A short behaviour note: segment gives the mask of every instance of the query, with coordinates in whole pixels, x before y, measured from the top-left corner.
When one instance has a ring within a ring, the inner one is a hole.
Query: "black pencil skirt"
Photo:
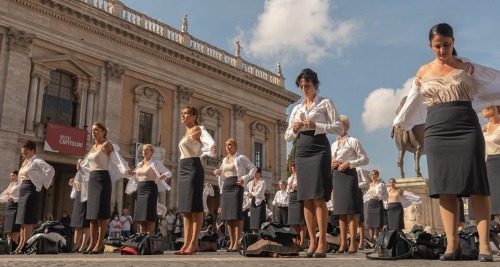
[[[6,206],[5,205],[4,227],[3,231],[6,233],[20,232],[21,225],[20,224],[16,224],[16,219],[18,207],[18,203],[12,202],[8,202]]]
[[[370,199],[368,202],[367,214],[366,225],[369,228],[376,228],[383,227],[383,202],[380,200]]]
[[[304,215],[304,206],[303,202],[298,201],[297,198],[297,191],[293,191],[295,192],[290,192],[289,200],[288,213],[288,225],[303,225],[305,224]]]
[[[394,202],[392,203],[388,203],[387,216],[388,214],[388,230],[402,230],[405,228],[404,221],[404,210],[402,204],[399,202]]]
[[[336,186],[333,188],[334,198],[334,207],[333,214],[338,215],[359,214],[361,211],[361,203],[359,203],[359,190],[357,172],[355,168],[350,168],[341,172],[336,169],[332,169],[333,179],[333,183]]]
[[[299,201],[322,198],[326,201],[330,200],[332,188],[331,161],[330,143],[325,134],[321,134],[315,135],[315,131],[303,131],[298,133],[297,145],[295,157],[295,165],[296,165],[298,193],[297,197]]]
[[[234,220],[243,220],[243,210],[242,212],[244,190],[243,186],[237,184],[238,176],[234,176],[230,177],[225,177],[222,190],[222,198],[221,205],[222,213],[221,217],[223,221]]]
[[[199,157],[180,159],[178,181],[178,192],[177,196],[178,206],[178,212],[203,212],[203,197],[202,199],[204,182],[204,170]]]
[[[266,220],[266,201],[264,200],[258,205],[256,205],[255,198],[252,198],[252,203],[250,207],[250,229],[253,230],[260,230],[261,224],[265,222]]]
[[[487,155],[486,166],[487,170],[489,187],[491,195],[490,194],[491,208],[491,215],[500,215],[500,155]]]
[[[438,198],[440,194],[458,195],[460,197],[468,197],[471,195],[490,195],[485,160],[485,143],[477,115],[468,101],[453,101],[434,105],[428,108],[424,141],[425,152],[427,156],[428,171],[429,177],[429,196],[433,198]]]
[[[158,187],[155,181],[139,181],[137,188],[137,196],[134,214],[134,221],[141,222],[156,222],[158,217],[157,213],[158,193]]]
[[[82,202],[80,201],[81,197],[81,192],[77,190],[74,201],[70,225],[72,227],[82,227],[87,228],[91,225],[90,224],[89,220],[86,219],[87,203],[86,201]]]
[[[29,180],[23,180],[20,187],[19,191],[18,210],[17,208],[16,224],[36,224],[38,221],[37,214],[39,194],[36,190],[35,185]]]
[[[87,210],[86,219],[91,220],[97,219],[101,220],[105,220],[110,219],[111,215],[111,197],[112,185],[110,176],[108,170],[101,170],[97,171],[91,171],[88,184],[88,191]]]

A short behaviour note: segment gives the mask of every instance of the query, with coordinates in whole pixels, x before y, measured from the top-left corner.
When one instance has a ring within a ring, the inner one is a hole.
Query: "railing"
[[[115,2],[111,0],[80,0],[80,1],[103,11],[144,29],[172,41],[186,46],[198,52],[208,56],[228,65],[239,69],[258,78],[279,86],[284,88],[284,81],[282,77],[263,68],[257,66],[216,47],[181,32],[155,19],[127,7],[119,2]]]

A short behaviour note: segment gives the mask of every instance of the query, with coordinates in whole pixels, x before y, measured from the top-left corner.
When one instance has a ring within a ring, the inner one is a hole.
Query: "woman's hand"
[[[214,175],[219,176],[221,175],[222,171],[221,169],[218,169],[214,170],[213,174],[214,172]]]
[[[339,167],[340,163],[340,162],[336,160],[332,160],[331,166],[333,169],[337,169]]]
[[[305,125],[301,122],[295,122],[293,125],[293,132],[296,133]]]
[[[238,177],[237,182],[237,184],[241,186],[242,185],[244,184],[244,179],[242,177]]]
[[[165,178],[165,175],[160,175],[162,176],[157,177],[155,181],[156,185],[157,184],[165,180],[166,176]]]
[[[338,170],[340,171],[343,171],[349,168],[350,167],[350,163],[351,162],[347,161],[342,163],[338,166]]]
[[[304,126],[310,129],[314,129],[316,126],[314,121],[308,120],[304,120],[303,123]]]
[[[135,175],[137,173],[135,171],[128,169],[127,172],[127,174],[131,175]]]

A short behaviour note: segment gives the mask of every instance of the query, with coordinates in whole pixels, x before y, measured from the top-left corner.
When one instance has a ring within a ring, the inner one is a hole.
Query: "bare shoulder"
[[[114,148],[111,142],[109,141],[105,141],[103,145],[104,149],[106,152],[107,153],[109,154],[114,151]]]
[[[424,76],[425,78],[425,75],[429,70],[431,68],[432,62],[428,62],[430,63],[427,63],[421,66],[418,70],[416,74],[416,77],[419,79],[423,78]]]

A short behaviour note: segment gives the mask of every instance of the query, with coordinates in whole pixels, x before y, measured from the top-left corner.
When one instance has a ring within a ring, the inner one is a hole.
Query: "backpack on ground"
[[[366,259],[379,260],[394,260],[405,259],[411,257],[411,250],[413,246],[412,242],[407,239],[404,233],[400,230],[383,230],[378,237],[375,246],[374,252],[366,254]]]

